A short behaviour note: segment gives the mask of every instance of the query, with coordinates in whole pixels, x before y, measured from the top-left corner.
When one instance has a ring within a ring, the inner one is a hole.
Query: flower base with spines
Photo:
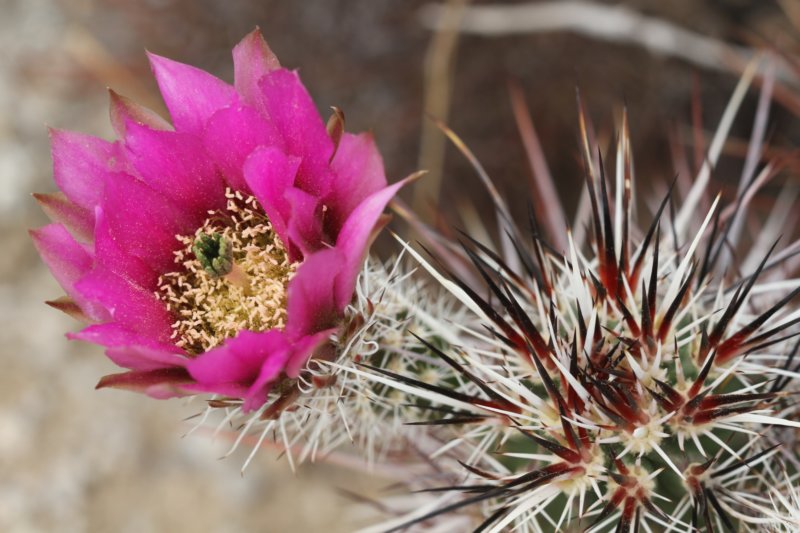
[[[367,367],[377,367],[429,383],[451,383],[461,390],[474,389],[430,351],[426,341],[430,340],[442,349],[450,349],[461,341],[461,329],[469,320],[466,312],[455,299],[435,285],[421,279],[402,257],[386,263],[371,258],[366,261],[357,283],[354,299],[346,310],[342,326],[332,339],[330,349],[309,362],[297,380],[286,381],[270,393],[268,400],[262,408],[250,413],[243,412],[240,401],[216,397],[208,401],[209,407],[198,419],[197,427],[207,426],[217,410],[223,413],[217,431],[233,428],[234,441],[230,454],[246,439],[254,447],[243,468],[261,446],[276,446],[284,451],[290,464],[311,460],[349,457],[348,464],[354,459],[371,468],[420,461],[422,450],[441,447],[436,435],[431,429],[405,424],[427,413],[426,403],[397,389],[373,381],[364,373]]]

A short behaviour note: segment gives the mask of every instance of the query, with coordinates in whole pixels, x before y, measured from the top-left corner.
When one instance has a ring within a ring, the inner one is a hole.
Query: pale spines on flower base
[[[462,378],[433,354],[425,339],[448,348],[462,342],[461,329],[469,321],[465,311],[449,294],[419,277],[402,255],[388,264],[369,257],[358,279],[353,300],[346,309],[341,327],[333,336],[329,355],[309,362],[300,374],[290,399],[280,390],[272,391],[263,407],[253,412],[244,412],[240,401],[219,398],[210,400],[208,409],[197,419],[195,429],[219,422],[218,431],[223,431],[233,439],[232,452],[246,440],[252,451],[243,466],[243,471],[261,446],[273,446],[283,450],[292,466],[297,462],[325,460],[382,469],[419,462],[423,453],[439,447],[437,436],[427,429],[405,424],[410,420],[418,418],[428,410],[417,397],[375,382],[364,375],[364,368],[376,367],[401,375],[412,375],[426,383],[458,383]],[[466,390],[470,387],[464,383],[459,389]]]
[[[730,263],[737,255],[724,252],[738,220],[744,220],[750,197],[775,173],[776,164],[768,164],[757,174],[752,166],[737,199],[726,207],[718,196],[700,216],[696,212],[731,122],[755,69],[751,66],[735,92],[712,144],[710,157],[676,216],[666,216],[682,204],[673,189],[661,200],[651,222],[637,234],[632,209],[633,172],[627,122],[623,117],[614,186],[606,176],[603,159],[590,141],[588,121],[581,110],[590,238],[587,251],[565,231],[567,249],[555,250],[541,234],[535,216],[531,216],[532,248],[520,228],[502,226],[511,220],[503,202],[497,199],[501,233],[511,238],[502,254],[483,244],[471,241],[463,250],[484,282],[481,288],[428,264],[417,252],[411,251],[435,277],[478,316],[493,335],[494,354],[485,347],[439,354],[479,389],[472,398],[419,387],[425,398],[448,406],[464,418],[458,440],[469,441],[476,425],[495,435],[494,453],[507,458],[507,463],[461,469],[468,482],[428,488],[460,496],[453,502],[391,522],[390,531],[432,523],[448,513],[475,513],[469,508],[479,507],[482,520],[473,525],[480,531],[558,531],[581,527],[593,531],[724,530],[755,528],[769,522],[767,493],[773,488],[782,453],[769,436],[772,427],[800,428],[792,415],[792,380],[798,377],[793,349],[800,315],[793,306],[800,291],[797,279],[764,282],[764,275],[787,259],[797,242],[779,250],[776,236],[757,235],[756,259],[745,272]],[[374,379],[411,391],[415,383],[378,370]],[[450,130],[445,131],[476,165],[482,181],[488,180],[483,169]]]

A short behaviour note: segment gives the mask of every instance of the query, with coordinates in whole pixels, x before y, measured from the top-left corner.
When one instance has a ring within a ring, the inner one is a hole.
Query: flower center
[[[227,190],[227,207],[223,210],[211,211],[207,220],[193,235],[176,236],[183,247],[175,252],[175,261],[181,268],[159,277],[156,295],[176,318],[172,328],[176,345],[194,355],[200,354],[234,336],[241,330],[260,331],[284,327],[286,318],[286,291],[288,283],[296,269],[296,264],[289,261],[287,252],[255,198]]]

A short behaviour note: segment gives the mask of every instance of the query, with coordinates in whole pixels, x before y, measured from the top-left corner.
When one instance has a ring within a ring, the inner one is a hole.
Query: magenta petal
[[[305,258],[288,286],[287,305],[288,318],[286,332],[294,339],[329,328],[334,324],[339,314],[335,300],[337,278],[344,264],[344,256],[339,250],[332,248],[319,251]]]
[[[59,224],[51,224],[37,230],[32,230],[30,234],[39,253],[55,278],[65,291],[79,306],[88,317],[93,320],[103,320],[109,316],[102,308],[89,302],[76,288],[76,283],[92,269],[94,261],[87,251],[75,240],[65,227]]]
[[[285,370],[286,374],[291,378],[296,378],[300,373],[314,353],[321,345],[327,341],[336,330],[336,328],[330,328],[314,334],[303,337],[294,341],[292,353]]]
[[[93,233],[94,229],[94,217],[90,211],[75,204],[68,199],[63,193],[47,194],[35,194],[33,195],[45,213],[53,222],[63,224],[66,229],[78,240],[85,243],[91,243],[94,239]]]
[[[341,139],[335,157],[330,165],[337,178],[331,182],[332,189],[325,202],[332,210],[330,223],[338,230],[352,211],[368,196],[386,186],[386,180],[382,159],[371,134],[364,134],[356,135],[345,133]]]
[[[171,125],[165,120],[153,111],[132,101],[128,98],[119,94],[109,89],[110,105],[109,113],[112,126],[119,137],[124,139],[126,132],[126,124],[129,122],[140,124],[156,130],[172,130]]]
[[[120,346],[107,349],[105,353],[114,363],[121,367],[134,370],[145,371],[167,368],[178,368],[185,367],[188,359],[168,350],[161,350],[143,346]]]
[[[285,351],[289,345],[283,333],[277,330],[272,330],[262,333],[256,333],[249,331],[242,331],[235,337],[226,341],[220,346],[214,348],[202,354],[188,363],[188,369],[193,378],[199,383],[209,385],[236,383],[250,385],[258,376],[265,361],[271,358],[279,352]]]
[[[287,223],[292,213],[290,203],[285,197],[285,193],[293,184],[300,162],[298,158],[287,156],[279,149],[272,147],[258,147],[250,156],[244,164],[244,175],[250,189],[265,211],[274,229],[283,243],[289,246],[289,239]]]
[[[270,385],[279,378],[285,367],[290,355],[290,351],[294,349],[294,345],[290,348],[288,345],[279,347],[270,353],[268,357],[264,360],[257,378],[250,386],[245,394],[245,401],[242,407],[245,412],[251,411],[258,408],[265,402]]]
[[[97,268],[80,279],[75,286],[76,290],[85,298],[99,303],[108,309],[112,319],[132,331],[151,339],[153,342],[169,344],[172,332],[171,326],[172,318],[163,303],[158,300],[152,292],[136,287],[122,278],[102,268]]]
[[[301,82],[297,73],[283,69],[279,69],[269,73],[260,80],[259,85],[261,89],[261,107],[285,140],[287,153],[302,158],[298,179],[297,186],[308,192],[317,196],[325,196],[329,190],[332,177],[328,164],[334,148],[325,126],[309,94]]]
[[[409,177],[369,196],[354,210],[346,221],[337,239],[336,248],[340,250],[344,257],[344,262],[336,288],[336,304],[338,309],[343,309],[351,301],[356,280],[373,235],[373,230],[388,203],[402,186],[409,182]]]
[[[181,349],[172,344],[162,343],[150,337],[134,331],[127,327],[115,322],[91,325],[76,333],[71,333],[66,336],[72,340],[79,340],[109,347],[142,346],[165,352],[170,352],[178,354],[183,353]]]
[[[288,242],[305,256],[325,246],[325,239],[322,230],[322,205],[319,198],[296,188],[291,188],[285,192],[285,197],[291,207],[291,216],[288,227]]]
[[[130,255],[121,249],[115,238],[111,235],[107,220],[101,208],[96,209],[95,248],[95,259],[97,264],[126,279],[144,289],[155,291],[159,273],[154,270],[140,258]]]
[[[175,235],[184,235],[193,233],[196,227],[188,218],[191,213],[179,208],[144,183],[125,174],[115,174],[110,177],[106,186],[103,211],[108,221],[110,233],[121,250],[144,261],[144,263],[157,272],[168,272],[174,269],[174,251],[181,246]],[[198,213],[193,213],[195,221]]]
[[[146,371],[134,371],[104,376],[96,386],[96,389],[109,388],[116,388],[145,394],[156,399],[165,399],[184,396],[192,390],[192,380],[184,368],[165,368]]]
[[[236,90],[245,102],[252,103],[257,100],[258,88],[258,81],[265,75],[274,70],[280,68],[280,63],[269,47],[258,28],[243,38],[233,49],[234,77]]]
[[[208,73],[200,69],[148,53],[148,57],[162,96],[171,116],[176,130],[197,134],[201,133],[206,121],[219,109],[234,104],[237,100],[236,93],[233,87]]]
[[[196,214],[195,222],[199,225],[206,216],[208,211],[225,208],[224,184],[216,167],[210,160],[198,137],[180,132],[155,130],[143,125],[132,123],[127,124],[125,142],[128,158],[144,182],[177,205],[184,205]]]
[[[203,134],[206,149],[223,173],[229,186],[235,190],[248,191],[243,168],[247,159],[256,147],[263,145],[281,147],[283,142],[272,124],[251,107],[247,106],[233,106],[219,111],[211,117]]]
[[[71,201],[93,213],[94,207],[100,202],[106,177],[109,169],[109,163],[115,155],[115,145],[101,139],[91,136],[68,131],[50,129],[51,148],[54,170],[54,179],[57,185]]]
[[[332,335],[336,328],[332,328],[314,334],[292,340],[291,344],[283,347],[277,346],[264,361],[260,370],[258,377],[252,384],[246,394],[243,409],[249,411],[260,407],[266,399],[271,384],[278,380],[282,373],[286,373],[289,378],[296,378],[302,369],[318,347]]]

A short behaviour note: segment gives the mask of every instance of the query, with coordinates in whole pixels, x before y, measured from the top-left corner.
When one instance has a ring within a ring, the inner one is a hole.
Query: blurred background
[[[567,212],[573,211],[581,178],[578,155],[575,87],[579,86],[602,143],[610,142],[623,103],[628,103],[638,176],[644,189],[674,176],[673,155],[688,148],[692,119],[701,135],[713,130],[752,48],[764,46],[791,55],[798,47],[799,0],[634,0],[611,2],[561,2],[563,10],[545,16],[501,18],[469,10],[499,3],[450,1],[450,20],[464,23],[464,33],[438,23],[440,12],[418,0],[226,0],[0,0],[0,391],[0,532],[56,531],[333,532],[353,530],[357,519],[338,487],[358,492],[382,490],[381,482],[330,467],[306,465],[296,474],[268,449],[240,476],[241,454],[218,462],[227,441],[197,434],[181,439],[190,426],[182,420],[202,407],[178,401],[158,402],[123,392],[93,390],[97,379],[114,370],[97,348],[67,341],[62,334],[79,326],[42,303],[61,294],[36,255],[26,230],[47,223],[29,193],[53,191],[46,125],[109,137],[106,86],[164,113],[143,49],[201,67],[231,82],[230,48],[258,24],[284,65],[298,69],[324,115],[332,104],[346,111],[348,130],[374,130],[391,181],[422,167],[432,172],[404,197],[426,221],[455,220],[456,207],[469,200],[483,214],[488,209],[471,167],[445,141],[425,114],[444,119],[472,149],[520,213],[530,197],[528,164],[516,129],[508,92],[510,79],[521,87]],[[778,153],[798,144],[796,81],[791,71],[779,71],[768,131],[771,149]],[[734,163],[751,128],[758,94],[752,90],[735,125],[727,151]],[[714,177],[717,188],[734,193],[740,170],[726,175],[724,163]],[[598,7],[615,16],[605,21],[593,13]]]

